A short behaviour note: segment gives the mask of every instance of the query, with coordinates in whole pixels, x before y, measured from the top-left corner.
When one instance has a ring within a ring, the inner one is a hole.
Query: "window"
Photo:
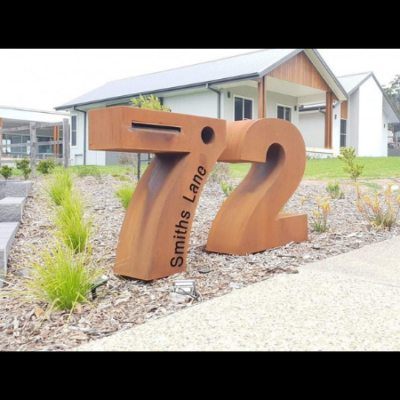
[[[347,120],[343,119],[341,119],[340,132],[340,147],[346,147],[346,143],[347,125]]]
[[[235,121],[247,120],[251,120],[253,117],[253,101],[249,99],[245,99],[240,97],[235,96],[234,101],[235,113],[234,118],[235,116]]]
[[[77,146],[77,123],[76,121],[77,117],[75,116],[71,116],[71,146]]]
[[[277,118],[280,119],[286,120],[290,122],[291,122],[291,117],[292,111],[291,107],[282,106],[278,105],[277,108]]]

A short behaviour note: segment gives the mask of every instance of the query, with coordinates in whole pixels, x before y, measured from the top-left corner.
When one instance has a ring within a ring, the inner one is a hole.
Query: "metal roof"
[[[357,89],[371,76],[372,72],[364,72],[366,73],[361,73],[357,74],[342,76],[343,77],[338,77],[338,79],[343,87],[345,89],[349,96]]]
[[[121,99],[133,96],[160,93],[167,91],[205,86],[205,85],[229,81],[249,79],[256,79],[265,75],[305,49],[267,49],[241,55],[199,64],[169,70],[110,82],[96,89],[55,108],[56,110],[65,109],[106,101]],[[317,51],[312,49],[318,60],[320,69],[322,68],[333,81],[336,86],[335,90],[340,94],[347,96],[337,79],[325,64]]]
[[[371,77],[374,79],[377,85],[383,94],[384,102],[383,106],[389,118],[389,123],[394,123],[400,121],[400,116],[390,99],[375,76],[373,72],[367,72],[339,77],[338,79],[344,88],[347,92],[349,96],[354,92],[366,81]]]

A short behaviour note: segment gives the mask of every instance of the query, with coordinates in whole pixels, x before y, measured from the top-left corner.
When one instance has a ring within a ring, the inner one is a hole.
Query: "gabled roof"
[[[375,76],[373,72],[366,72],[362,73],[338,77],[338,79],[350,97],[364,82],[365,82],[371,77],[373,78],[378,86],[382,93],[384,98],[384,102],[383,106],[385,111],[388,116],[391,123],[400,122],[400,116],[390,99]]]
[[[349,75],[338,77],[338,79],[343,87],[345,89],[349,96],[356,90],[371,76],[372,72],[363,72],[365,73],[361,73]]]
[[[260,78],[302,51],[304,49],[268,49],[218,60],[170,70],[110,82],[69,102],[55,108],[57,110],[73,108],[75,106],[82,106],[103,101],[114,100],[135,96],[189,88],[230,81]],[[316,50],[312,49],[307,52],[313,52],[314,60],[310,60],[316,65],[319,72],[323,71],[330,81],[333,90],[337,97],[348,97],[339,82],[324,62]]]

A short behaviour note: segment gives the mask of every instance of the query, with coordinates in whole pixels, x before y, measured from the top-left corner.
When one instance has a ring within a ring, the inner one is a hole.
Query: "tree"
[[[145,96],[140,95],[139,98],[135,98],[131,99],[131,104],[136,107],[142,108],[143,109],[163,111],[171,112],[171,108],[167,106],[162,105],[158,97],[152,95],[144,97]],[[141,157],[139,152],[137,155],[137,175],[139,181],[141,172]]]
[[[145,96],[140,95],[140,97],[131,99],[131,104],[132,104],[137,107],[144,109],[163,111],[166,111],[171,112],[171,108],[167,106],[162,105],[158,97],[156,97],[153,95],[148,96],[144,97]]]
[[[398,113],[400,114],[400,75],[396,75],[393,81],[391,82],[389,87],[383,87],[383,89],[390,99]]]

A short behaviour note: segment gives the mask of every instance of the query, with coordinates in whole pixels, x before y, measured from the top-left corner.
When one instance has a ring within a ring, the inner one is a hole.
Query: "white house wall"
[[[97,165],[101,166],[106,165],[106,152],[102,151],[94,151],[88,150],[88,143],[89,122],[86,114],[81,112],[77,112],[71,111],[71,116],[75,115],[77,118],[77,146],[71,146],[70,156],[71,158],[71,165],[83,165],[84,159],[84,126],[85,114],[87,119],[86,143],[87,147],[86,156],[86,165]]]
[[[306,144],[306,147],[317,148],[325,148],[325,114],[321,112],[317,111],[311,112],[302,112],[299,117],[299,129],[302,134]]]
[[[299,127],[299,115],[298,98],[296,97],[286,95],[274,92],[267,91],[267,118],[277,118],[277,105],[289,106],[292,107],[292,123],[298,127]],[[297,111],[293,110],[295,105],[297,107]]]
[[[76,116],[77,130],[77,146],[71,146],[70,155],[71,161],[71,165],[83,165],[83,136],[84,118],[83,113],[77,112],[78,113],[71,112],[71,116]]]
[[[347,147],[352,146],[356,151],[356,155],[359,155],[358,137],[359,127],[359,117],[360,119],[359,110],[359,88],[351,96],[348,103],[348,115],[347,138]]]
[[[203,92],[184,94],[176,96],[166,97],[163,98],[165,106],[169,106],[172,112],[192,115],[209,117],[213,118],[217,118],[218,108],[218,97],[217,93],[208,90]]]
[[[381,90],[377,85],[374,79],[371,76],[359,89],[359,108],[360,112],[359,119],[359,141],[358,139],[359,150],[358,155],[364,157],[379,157],[387,155],[387,151],[383,152],[382,147],[382,131],[383,127],[382,116],[382,105],[383,99]]]
[[[223,110],[220,117],[230,122],[234,121],[234,96],[238,96],[254,100],[253,101],[253,119],[258,119],[258,89],[250,86],[240,86],[222,90],[223,106]],[[230,94],[230,98],[228,98],[228,91]]]
[[[340,137],[341,115],[341,103],[337,103],[336,108],[335,106],[333,110],[332,139],[332,143],[333,155],[336,156],[340,154]],[[325,125],[324,127],[325,130]],[[324,123],[325,124],[325,120]]]
[[[388,128],[388,118],[384,111],[382,111],[382,155],[386,157],[387,155],[388,157],[388,143],[389,137],[392,133]]]

